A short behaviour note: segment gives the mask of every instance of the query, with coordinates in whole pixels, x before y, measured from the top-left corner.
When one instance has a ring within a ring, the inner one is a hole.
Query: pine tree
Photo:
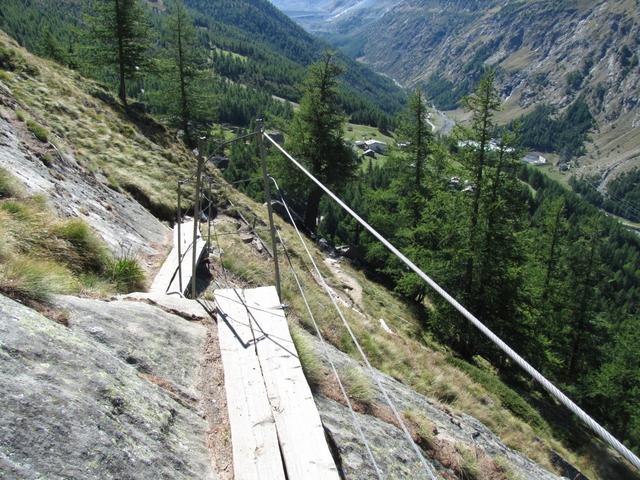
[[[146,22],[145,13],[138,0],[95,0],[93,4],[94,16],[89,17],[89,40],[93,44],[89,47],[90,59],[98,66],[116,67],[118,79],[118,95],[123,105],[127,106],[127,95],[126,82],[134,77],[150,63],[147,56],[150,36],[149,28]]]
[[[399,134],[402,139],[407,142],[406,152],[408,153],[407,162],[412,173],[411,178],[407,180],[404,191],[400,193],[404,199],[411,214],[413,227],[417,226],[422,211],[425,205],[424,174],[428,155],[432,147],[433,140],[430,126],[427,121],[427,111],[424,94],[421,90],[417,89],[409,100],[407,108],[401,116]]]
[[[311,65],[302,87],[303,94],[299,109],[295,115],[287,148],[302,160],[314,176],[328,186],[338,187],[352,176],[357,164],[357,159],[343,139],[344,129],[346,119],[340,108],[339,87],[338,77],[344,71],[335,61],[335,55],[326,51],[317,63]],[[314,184],[308,191],[304,219],[306,228],[310,231],[315,232],[322,190]]]

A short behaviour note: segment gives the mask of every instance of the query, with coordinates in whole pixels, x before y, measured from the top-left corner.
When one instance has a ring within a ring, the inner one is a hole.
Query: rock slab
[[[199,357],[206,335],[205,328],[149,305],[136,302],[105,302],[67,297],[57,299],[57,306],[69,311],[69,327],[65,327],[10,299],[0,295],[0,477],[4,479],[192,479],[215,480],[205,440],[206,424],[199,411],[195,387]]]

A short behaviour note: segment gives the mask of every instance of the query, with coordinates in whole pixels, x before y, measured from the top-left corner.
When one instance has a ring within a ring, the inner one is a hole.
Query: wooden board
[[[264,287],[245,291],[245,300],[250,312],[256,338],[257,352],[270,404],[275,420],[281,450],[289,480],[339,480],[339,475],[327,443],[320,417],[309,386],[303,372],[275,287]]]
[[[191,281],[193,274],[192,253],[191,242],[187,247],[186,252],[183,248],[183,259],[181,263],[181,270],[177,269],[176,273],[171,282],[167,290],[167,294],[176,293],[180,293],[180,295],[184,295],[185,291],[190,290]],[[199,262],[206,248],[206,242],[202,238],[198,238],[196,244],[196,263]],[[179,278],[180,272],[182,275],[182,291],[180,291],[180,283]]]
[[[150,293],[157,294],[165,294],[178,268],[178,257],[176,245],[177,245],[177,228],[174,227],[172,248],[160,269],[156,275],[152,284],[149,290]]]
[[[173,247],[167,258],[156,276],[149,290],[150,293],[157,294],[171,294],[178,293],[182,296],[189,287],[193,273],[192,262],[192,250],[194,221],[190,220],[181,224],[180,239],[178,237],[177,226],[173,229]],[[199,262],[206,248],[206,243],[199,235],[196,244],[196,257]],[[182,291],[180,291],[179,265],[181,262],[182,284]],[[178,242],[181,243],[182,260],[178,259]]]
[[[216,301],[221,312],[218,316],[218,330],[220,347],[225,379],[225,385],[231,431],[235,480],[285,480],[285,475],[278,443],[276,428],[255,348],[254,338],[246,308],[237,295],[243,296],[242,290],[223,289],[215,292]]]

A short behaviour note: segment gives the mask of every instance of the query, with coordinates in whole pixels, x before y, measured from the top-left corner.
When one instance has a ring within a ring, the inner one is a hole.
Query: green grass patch
[[[102,242],[85,222],[79,219],[69,219],[55,226],[53,231],[57,236],[70,244],[77,255],[80,264],[76,266],[82,271],[99,272],[103,271],[109,264],[109,256],[107,250]]]
[[[145,281],[145,274],[137,259],[126,255],[112,261],[108,268],[109,277],[116,287],[118,293],[129,293],[143,289]]]
[[[6,262],[0,264],[0,292],[14,298],[41,301],[47,301],[52,294],[77,292],[78,286],[70,270],[53,261],[32,258],[21,255],[10,257]]]
[[[538,411],[529,404],[516,392],[504,384],[501,379],[494,374],[481,369],[453,356],[449,356],[446,361],[464,372],[476,382],[480,384],[499,398],[502,405],[528,424],[539,434],[550,435],[550,427],[542,417]]]
[[[371,405],[375,400],[375,392],[372,381],[357,367],[349,368],[341,377],[349,396],[349,397],[365,405]]]
[[[42,142],[48,142],[49,134],[47,130],[36,122],[32,120],[27,120],[26,125],[30,132],[34,134],[37,139]]]
[[[291,334],[303,371],[308,382],[312,388],[320,384],[324,378],[324,371],[322,363],[319,359],[314,351],[310,341],[300,330],[297,326],[296,327],[291,328]]]
[[[19,198],[23,197],[25,193],[23,186],[11,175],[4,169],[0,167],[0,199],[5,198],[11,198],[9,197]]]

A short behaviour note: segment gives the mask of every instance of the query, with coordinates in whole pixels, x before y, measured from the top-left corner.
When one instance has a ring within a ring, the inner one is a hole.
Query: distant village
[[[389,145],[383,141],[375,139],[362,139],[354,142],[354,146],[361,151],[362,157],[376,158],[377,155],[387,155],[389,149]],[[529,152],[521,159],[523,163],[535,166],[547,165],[548,159],[540,152]],[[465,141],[459,141],[457,146],[461,149],[468,148],[472,148],[476,149],[480,146],[478,142],[470,140]],[[497,151],[501,148],[497,141],[492,139],[486,148],[490,151]],[[408,147],[410,143],[404,142],[399,142],[395,145],[400,149],[404,149]],[[569,170],[569,164],[564,164],[560,166],[560,170]],[[512,147],[505,150],[510,153],[514,151]]]

